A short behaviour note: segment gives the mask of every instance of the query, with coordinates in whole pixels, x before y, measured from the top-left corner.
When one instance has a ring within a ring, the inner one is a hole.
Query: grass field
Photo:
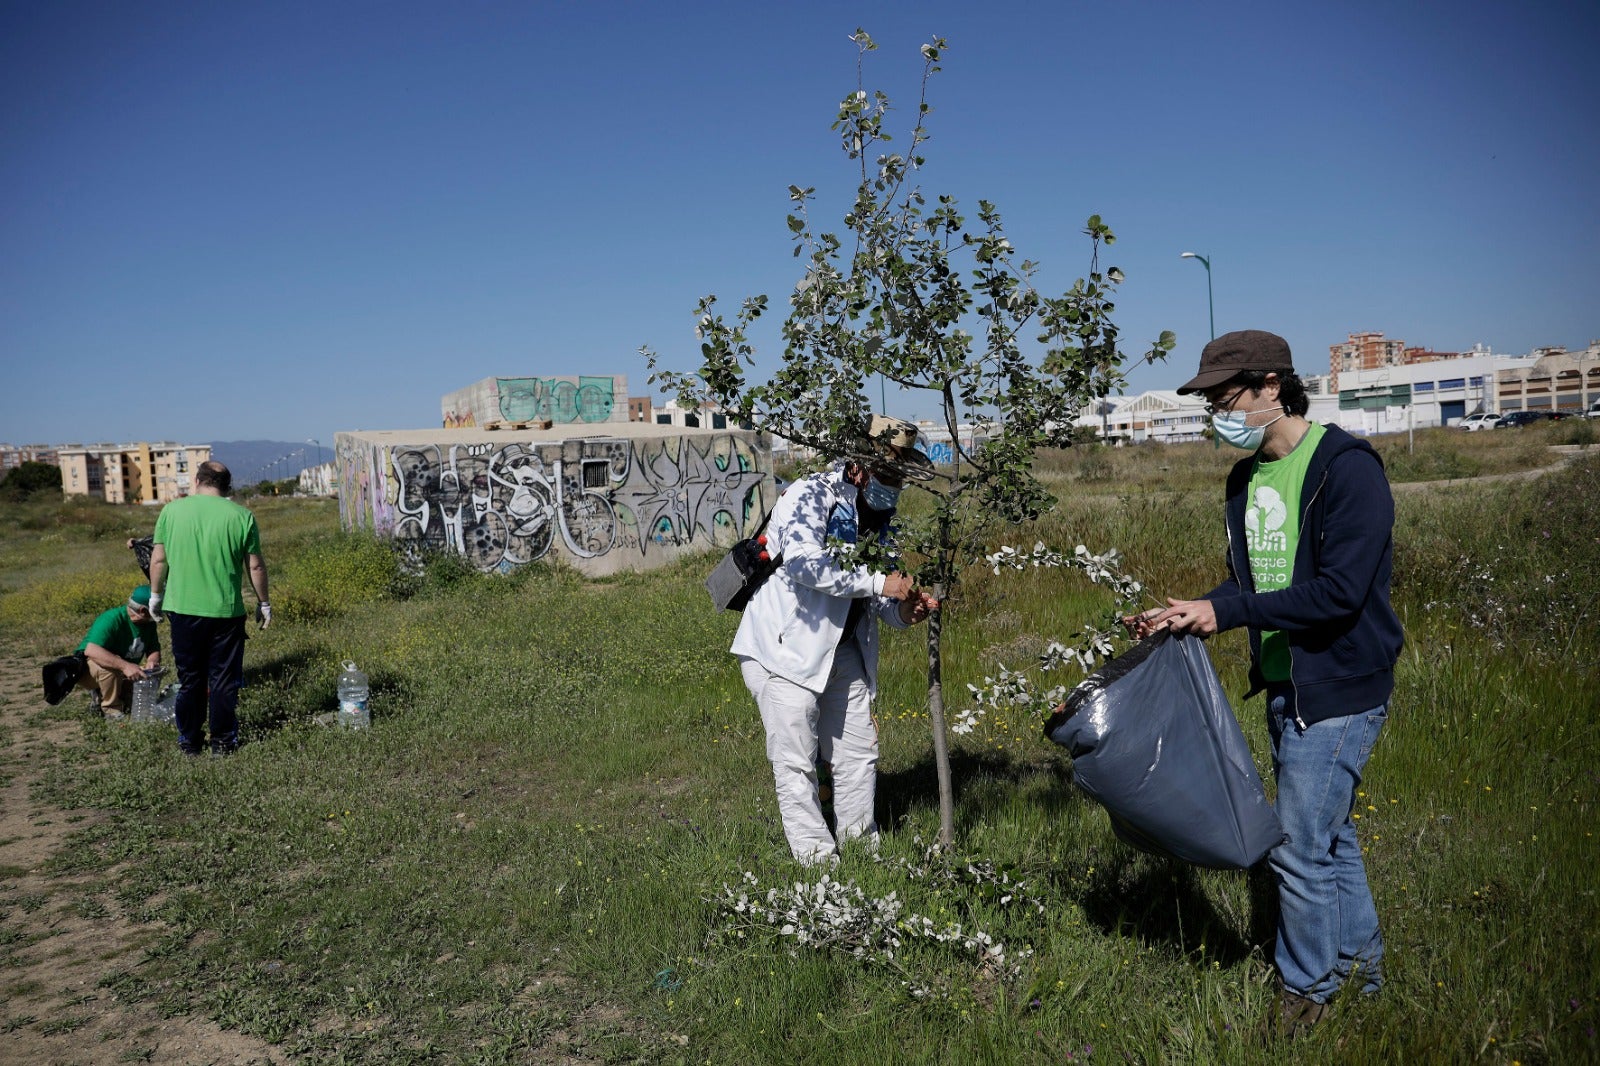
[[[445,558],[411,574],[383,546],[340,532],[331,501],[252,500],[262,525],[279,621],[247,646],[243,748],[230,760],[182,760],[169,730],[109,727],[86,717],[81,695],[56,708],[8,700],[4,773],[18,773],[13,720],[81,721],[36,786],[51,804],[98,811],[54,862],[83,907],[117,907],[152,930],[141,949],[107,961],[102,989],[170,1015],[198,1015],[271,1042],[283,1056],[306,1062],[1060,1063],[1065,1062],[1574,1062],[1600,1059],[1600,914],[1594,817],[1600,790],[1600,456],[1533,479],[1459,484],[1397,494],[1396,602],[1408,632],[1389,724],[1370,765],[1358,811],[1388,950],[1388,987],[1374,1001],[1342,1000],[1331,1019],[1291,1049],[1259,1033],[1273,995],[1269,912],[1250,877],[1165,864],[1120,845],[1031,717],[992,715],[954,744],[959,857],[927,857],[938,827],[920,630],[885,638],[879,856],[849,850],[828,883],[786,859],[758,717],[726,649],[737,619],[711,614],[700,584],[709,560],[595,582],[543,565],[489,579]],[[1221,481],[1229,453],[1183,447],[1073,450],[1044,460],[1062,506],[1007,541],[1120,550],[1153,591],[1188,596],[1211,586],[1222,567]],[[150,513],[108,507],[33,504],[0,521],[0,634],[11,656],[42,661],[73,645],[96,611],[119,600],[137,573],[122,543]],[[1000,666],[1028,666],[1053,636],[1077,629],[1109,606],[1108,593],[1069,573],[998,576],[976,568],[947,607],[946,698]],[[1469,477],[1544,466],[1568,426],[1490,433],[1424,432],[1381,442],[1397,482]],[[6,969],[50,933],[29,924],[30,902],[0,887],[0,1034],[44,1025]],[[351,734],[319,728],[346,657],[373,678],[373,729]],[[1211,643],[1228,691],[1244,691],[1244,638],[1229,633]],[[1237,708],[1266,777],[1260,700]],[[778,890],[776,920],[734,905]]]

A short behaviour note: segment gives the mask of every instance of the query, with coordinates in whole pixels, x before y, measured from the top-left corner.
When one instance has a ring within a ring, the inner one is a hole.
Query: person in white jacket
[[[782,564],[749,601],[731,649],[762,715],[784,831],[794,857],[806,864],[831,861],[838,842],[861,836],[877,839],[874,811],[878,738],[871,707],[877,689],[878,617],[901,629],[924,621],[939,604],[932,596],[915,588],[911,576],[842,566],[828,546],[830,537],[850,543],[873,537],[886,541],[904,477],[931,477],[931,463],[913,447],[917,430],[909,423],[874,415],[870,429],[872,459],[843,462],[793,483],[781,496],[767,525],[768,549]],[[820,802],[817,773],[818,760],[832,765],[835,831],[830,833]]]

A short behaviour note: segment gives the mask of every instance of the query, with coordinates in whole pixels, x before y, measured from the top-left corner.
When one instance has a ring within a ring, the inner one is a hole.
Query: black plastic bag
[[[152,535],[132,540],[129,546],[135,554],[137,563],[148,580],[150,575],[150,568],[154,544]]]
[[[60,657],[44,665],[42,669],[42,679],[45,701],[52,706],[58,705],[67,697],[87,670],[87,658],[83,652],[75,652],[69,655]]]
[[[1071,752],[1077,786],[1107,810],[1117,837],[1140,850],[1209,868],[1246,868],[1256,863],[1285,836],[1201,639],[1162,630],[1106,664],[1077,687],[1045,725],[1046,736]]]

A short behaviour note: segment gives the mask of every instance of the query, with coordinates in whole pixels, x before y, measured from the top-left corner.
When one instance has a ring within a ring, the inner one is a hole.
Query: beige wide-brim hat
[[[934,473],[933,465],[928,456],[916,448],[918,429],[913,423],[881,414],[874,414],[871,419],[867,435],[871,448],[879,457],[878,462],[883,462],[905,478],[923,481],[931,479]]]

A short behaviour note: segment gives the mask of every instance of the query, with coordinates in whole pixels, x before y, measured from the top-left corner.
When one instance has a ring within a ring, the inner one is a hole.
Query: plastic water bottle
[[[368,705],[369,691],[367,675],[360,671],[353,661],[344,661],[337,688],[339,703],[337,718],[339,727],[349,729],[365,729],[371,724]]]
[[[161,692],[160,696],[151,709],[149,721],[170,725],[175,722],[175,713],[178,694],[181,690],[181,683],[175,681]]]

